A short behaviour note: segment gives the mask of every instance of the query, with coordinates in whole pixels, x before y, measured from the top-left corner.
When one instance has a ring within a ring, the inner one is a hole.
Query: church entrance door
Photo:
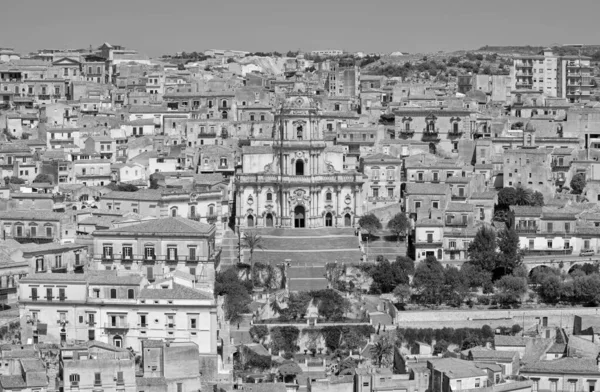
[[[333,218],[331,213],[327,213],[325,216],[325,226],[328,227],[332,227],[333,223]]]
[[[266,217],[266,227],[273,227],[273,215],[271,214],[267,214]]]
[[[348,212],[344,217],[344,224],[346,227],[350,227],[351,225],[351,216]]]
[[[294,210],[294,227],[297,228],[304,228],[305,226],[305,211],[304,207],[300,206],[296,206]]]
[[[250,214],[247,218],[247,227],[254,227],[254,217],[251,215]]]

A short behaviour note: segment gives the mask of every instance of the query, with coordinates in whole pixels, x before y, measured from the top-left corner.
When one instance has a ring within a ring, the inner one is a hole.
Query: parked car
[[[579,254],[581,256],[593,256],[595,254],[594,250],[586,249],[582,250],[581,250]]]

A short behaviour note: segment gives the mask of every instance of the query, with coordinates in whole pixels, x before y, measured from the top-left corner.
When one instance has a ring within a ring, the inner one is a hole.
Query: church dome
[[[535,128],[533,124],[532,125],[531,121],[528,121],[525,127],[525,131],[531,132],[535,132]]]

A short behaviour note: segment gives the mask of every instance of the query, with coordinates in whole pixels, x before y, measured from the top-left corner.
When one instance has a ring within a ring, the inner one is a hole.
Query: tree
[[[405,234],[407,230],[410,226],[410,222],[404,213],[398,213],[388,222],[387,227],[390,231],[397,235],[398,243],[400,239],[400,235]]]
[[[332,289],[326,289],[324,290],[314,291],[310,293],[316,304],[320,316],[324,317],[327,320],[339,320],[343,319],[344,314],[349,310],[350,306],[349,302],[336,291]]]
[[[373,282],[370,289],[372,293],[378,294],[383,293],[391,293],[398,284],[409,284],[409,279],[408,274],[404,272],[403,264],[397,262],[391,263],[386,259],[379,262],[370,273],[373,280]]]
[[[468,292],[468,284],[466,279],[456,267],[452,266],[448,266],[445,271],[445,278],[443,290],[443,296],[448,304],[459,307],[464,300]]]
[[[52,177],[50,175],[41,173],[37,175],[33,181],[33,183],[53,183]]]
[[[387,337],[383,336],[371,347],[371,354],[375,360],[375,362],[378,366],[380,369],[384,363],[388,363],[393,353],[394,348],[393,345]]]
[[[582,194],[584,187],[585,189],[586,183],[585,174],[583,173],[579,173],[574,176],[571,180],[570,185],[572,191],[570,192],[577,195]]]
[[[518,324],[514,324],[511,328],[511,333],[514,335],[518,334],[522,329],[522,327]]]
[[[248,306],[252,301],[252,300],[247,287],[240,281],[237,270],[236,268],[229,268],[224,271],[217,274],[215,280],[215,295],[218,296],[220,295],[225,296],[224,306],[225,316],[230,322],[236,322],[240,320],[241,314],[249,312]]]
[[[6,185],[11,184],[25,184],[26,182],[25,180],[15,176],[10,177],[6,176],[4,179]]]
[[[503,274],[511,273],[514,269],[522,264],[523,255],[519,246],[520,241],[518,233],[513,228],[500,231],[497,242],[500,252],[497,257],[497,261],[496,268],[503,268]]]
[[[307,309],[312,299],[311,295],[307,292],[302,292],[298,293],[290,293],[287,303],[287,308],[281,310],[280,314],[280,318],[283,321],[302,318],[306,315]]]
[[[513,205],[515,204],[516,196],[516,191],[514,188],[510,187],[505,187],[507,188],[502,188],[498,193],[498,204],[504,206],[508,206]]]
[[[370,237],[379,230],[382,229],[382,225],[378,217],[372,213],[370,214],[366,214],[362,216],[359,220],[359,224],[360,228],[366,230],[369,237]]]
[[[530,204],[533,206],[543,206],[545,205],[544,198],[543,194],[541,192],[537,191],[535,191],[532,196],[532,199]]]
[[[411,292],[410,286],[407,284],[399,284],[393,291],[394,296],[397,298],[400,303],[405,303],[405,299],[410,298]]]
[[[471,288],[482,287],[491,282],[492,276],[492,272],[483,270],[481,266],[472,264],[469,262],[462,264],[460,271],[463,276],[464,282]]]
[[[515,197],[514,204],[517,205],[530,205],[532,202],[533,198],[533,194],[532,190],[519,185],[515,188]]]
[[[434,350],[433,354],[436,355],[442,354],[446,352],[448,349],[449,343],[442,339],[438,341],[436,341],[436,343],[434,346]]]
[[[417,266],[413,280],[413,286],[419,293],[419,299],[422,303],[429,304],[439,304],[442,300],[442,292],[445,281],[444,270],[440,262],[434,256],[429,256]]]
[[[399,269],[400,269],[407,275],[413,275],[415,270],[415,264],[414,260],[408,257],[404,256],[397,256],[396,259],[395,263]]]
[[[505,275],[496,282],[495,286],[497,290],[496,297],[498,302],[503,306],[513,306],[518,304],[521,302],[521,298],[527,291],[527,283],[526,279],[510,275]]]
[[[496,235],[494,229],[483,225],[477,232],[473,240],[470,244],[468,249],[469,263],[480,266],[484,271],[488,271],[490,272],[494,270],[496,263]]]
[[[250,261],[251,275],[253,274],[253,254],[256,249],[264,250],[265,248],[263,237],[259,235],[256,231],[247,231],[242,238],[241,245],[242,249],[248,249],[250,254]],[[251,276],[251,280],[253,281],[253,276]]]

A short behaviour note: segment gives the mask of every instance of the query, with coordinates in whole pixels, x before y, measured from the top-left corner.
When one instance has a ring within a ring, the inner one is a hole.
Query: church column
[[[341,195],[341,186],[338,185],[336,188],[336,226],[337,226],[340,213]]]
[[[357,221],[356,222],[358,212],[357,207],[359,205],[358,203],[359,187],[356,185],[354,188],[354,208],[353,223],[352,221],[353,226],[355,226]]]
[[[255,214],[256,216],[255,225],[258,226],[259,226],[259,219],[260,213],[259,209],[260,203],[260,195],[262,191],[262,186],[261,188],[260,186],[256,188],[256,210]]]
[[[320,211],[319,204],[321,192],[321,186],[317,187],[315,192],[316,208],[316,213],[317,219],[319,223],[318,226],[323,226]]]

